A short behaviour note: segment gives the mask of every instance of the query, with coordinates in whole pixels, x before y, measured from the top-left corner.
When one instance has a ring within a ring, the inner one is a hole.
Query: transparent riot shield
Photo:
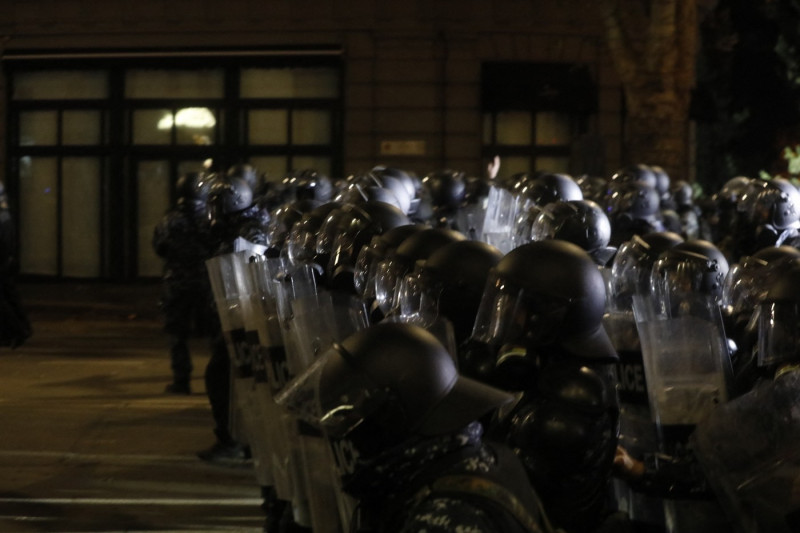
[[[488,202],[483,202],[479,204],[470,204],[459,208],[455,215],[456,229],[466,236],[470,240],[483,241],[483,230]]]
[[[279,315],[286,351],[288,372],[290,376],[299,375],[333,344],[367,325],[367,314],[362,301],[358,297],[323,290],[316,285],[316,275],[312,267],[304,265],[291,270],[280,285]],[[300,467],[300,477],[296,481],[304,490],[308,502],[309,520],[314,531],[335,533],[349,520],[352,504],[339,490],[332,455],[329,451],[327,440],[321,431],[298,419],[294,425],[295,459]]]
[[[687,440],[698,423],[728,399],[728,385],[731,373],[730,362],[720,309],[712,296],[696,293],[683,293],[680,298],[660,299],[650,295],[633,295],[633,309],[641,343],[645,376],[652,418],[656,426],[660,453],[676,461],[690,462],[692,453]],[[712,500],[687,501],[667,499],[663,502],[667,532],[686,533],[724,530],[727,525],[716,502]]]
[[[246,264],[250,255],[249,250],[216,256],[206,261],[206,265],[222,330],[231,364],[230,411],[230,433],[239,442],[249,444],[242,416],[244,404],[240,404],[239,391],[242,385],[242,380],[252,381],[252,352],[247,342],[241,300],[241,289],[242,266]]]
[[[233,264],[237,285],[244,333],[240,345],[236,346],[235,350],[246,352],[250,366],[248,370],[238,365],[239,371],[233,378],[233,397],[236,401],[241,420],[241,424],[251,451],[256,478],[260,487],[274,486],[271,447],[271,432],[267,430],[271,423],[265,420],[265,414],[260,397],[267,380],[264,352],[261,348],[258,331],[259,322],[262,318],[261,308],[258,304],[258,294],[254,279],[251,274],[250,263],[260,256],[254,255],[249,250],[244,253],[233,253]]]
[[[481,240],[496,247],[505,254],[515,247],[514,232],[519,206],[519,199],[506,189],[492,186],[489,192],[486,210],[481,235]]]
[[[288,431],[293,421],[292,417],[274,402],[273,396],[285,386],[289,378],[286,366],[286,358],[283,339],[278,319],[277,302],[277,286],[280,278],[289,266],[284,258],[266,258],[262,256],[255,261],[251,261],[248,267],[253,286],[250,299],[251,314],[257,332],[259,349],[254,360],[254,372],[256,395],[255,404],[261,421],[259,434],[265,441],[277,497],[285,501],[293,501],[292,469],[292,447]]]
[[[659,450],[655,424],[651,417],[647,383],[644,367],[641,345],[636,324],[632,310],[625,311],[617,309],[604,313],[603,323],[608,335],[620,358],[617,364],[617,386],[620,410],[619,421],[619,445],[626,449],[629,455],[642,461],[646,455],[654,455]],[[624,480],[615,479],[613,483],[614,493],[618,508],[626,512],[635,527],[650,527],[664,529],[664,502],[659,498],[637,492]]]
[[[794,369],[719,407],[706,419],[700,423],[691,438],[697,457],[738,533],[795,533],[800,530],[800,416],[800,372]]]

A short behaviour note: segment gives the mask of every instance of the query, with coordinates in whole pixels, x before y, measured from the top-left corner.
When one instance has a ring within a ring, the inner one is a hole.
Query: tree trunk
[[[599,2],[606,30],[607,44],[621,81],[626,100],[627,112],[625,123],[623,154],[625,164],[641,163],[662,166],[673,179],[687,179],[689,160],[689,105],[694,78],[697,41],[697,0],[603,0]]]

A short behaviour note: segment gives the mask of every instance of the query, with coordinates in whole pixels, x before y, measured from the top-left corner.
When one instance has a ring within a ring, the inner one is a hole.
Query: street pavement
[[[192,339],[194,367],[193,395],[175,397],[162,392],[170,379],[169,359],[157,309],[158,285],[145,283],[123,286],[88,283],[27,283],[19,287],[33,324],[34,335],[19,349],[0,348],[0,533],[54,532],[253,532],[262,531],[264,519],[260,506],[259,490],[251,467],[230,468],[204,463],[195,454],[213,443],[212,420],[202,377],[209,356],[206,338]]]

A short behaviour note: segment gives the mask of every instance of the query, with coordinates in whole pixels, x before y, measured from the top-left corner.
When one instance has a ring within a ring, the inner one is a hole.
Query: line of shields
[[[312,528],[315,533],[347,531],[355,502],[339,490],[335,455],[321,431],[286,412],[273,400],[294,377],[299,375],[335,343],[368,325],[366,310],[360,299],[325,290],[317,285],[313,266],[294,266],[284,258],[271,258],[246,250],[214,257],[206,263],[218,312],[231,360],[231,433],[240,441],[250,446],[257,481],[261,487],[273,486],[278,498],[291,503],[294,521],[301,526]]]
[[[739,533],[792,533],[800,531],[800,448],[797,443],[800,438],[800,372],[792,372],[785,377],[765,384],[742,396],[730,398],[728,392],[732,372],[720,310],[713,298],[697,293],[685,293],[678,298],[637,295],[633,296],[633,310],[640,338],[652,418],[655,423],[659,451],[678,458],[690,452],[697,459],[716,498],[712,501],[664,500],[667,531],[684,532],[735,531]]]

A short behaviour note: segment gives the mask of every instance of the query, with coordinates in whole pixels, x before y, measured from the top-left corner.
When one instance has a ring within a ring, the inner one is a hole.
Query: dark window
[[[496,155],[501,156],[501,174],[506,177],[519,172],[547,171],[568,173],[572,143],[585,131],[588,116],[597,110],[597,92],[587,68],[564,64],[486,63],[482,70],[483,156],[487,162]]]

